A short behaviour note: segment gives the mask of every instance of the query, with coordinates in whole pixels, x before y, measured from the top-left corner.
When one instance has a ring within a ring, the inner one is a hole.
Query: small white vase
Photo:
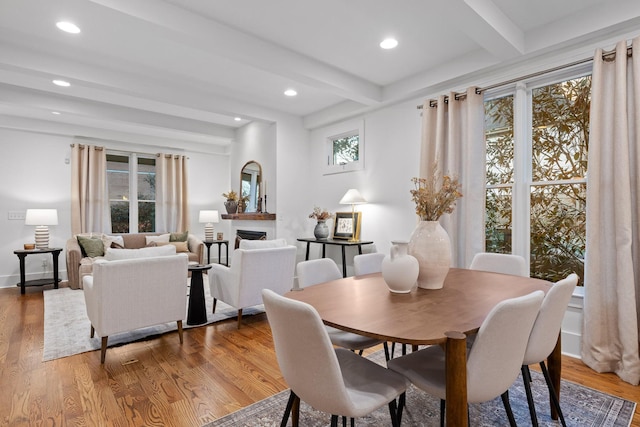
[[[385,257],[382,262],[381,269],[382,275],[390,291],[396,293],[409,293],[416,283],[418,277],[419,269],[418,261],[412,256],[407,253],[408,247],[408,242],[392,241],[392,245],[390,250],[390,254]]]
[[[450,267],[451,259],[451,248],[449,235],[441,226],[438,221],[420,221],[418,225],[412,234],[408,246],[408,253],[416,258],[419,264],[418,287],[425,289],[441,289]]]

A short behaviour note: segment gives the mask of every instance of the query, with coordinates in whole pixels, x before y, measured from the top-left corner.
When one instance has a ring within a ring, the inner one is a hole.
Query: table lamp
[[[47,249],[49,246],[49,232],[48,225],[58,225],[58,217],[56,209],[27,209],[25,219],[25,225],[35,225],[35,243],[36,249]]]
[[[205,223],[205,240],[210,241],[214,240],[214,232],[213,223],[219,223],[219,215],[217,210],[201,210],[199,213],[199,223]]]
[[[352,231],[351,238],[348,240],[352,242],[359,241],[356,237],[355,211],[355,204],[363,204],[367,202],[359,192],[357,189],[349,189],[342,198],[339,203],[342,204],[350,204],[352,207]]]

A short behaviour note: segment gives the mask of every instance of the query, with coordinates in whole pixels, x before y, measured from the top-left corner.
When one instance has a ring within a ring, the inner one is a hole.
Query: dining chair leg
[[[336,415],[332,415],[331,418],[331,427],[338,427],[338,416]]]
[[[545,364],[543,360],[540,365],[542,371],[549,391],[550,397],[552,402],[555,407],[563,427],[567,427],[565,421],[560,405],[559,400],[552,382]]]
[[[217,300],[216,298],[213,298],[213,308],[212,313],[215,313],[216,308]]]
[[[399,427],[400,425],[398,418],[397,404],[395,398],[391,401],[390,401],[388,405],[392,424],[392,427]]]
[[[347,418],[346,416],[342,416],[342,423],[343,427],[347,427]]]
[[[383,344],[384,351],[385,355],[385,360],[388,362],[390,359],[390,355],[388,345],[386,341]]]
[[[358,355],[362,356],[363,352],[363,349],[361,349],[360,351],[359,349]]]
[[[294,401],[297,397],[293,391],[290,391],[290,395],[281,421],[281,427],[286,427],[287,422],[293,406]]]
[[[241,324],[242,316],[243,309],[241,307],[239,310],[238,308],[237,319],[237,329],[240,329]]]
[[[403,410],[405,406],[406,394],[406,392],[403,392],[399,397],[398,402],[397,413],[398,425],[402,424],[401,423]]]
[[[509,423],[511,427],[517,427],[517,425],[510,405],[508,391],[507,389],[501,396],[503,404],[507,413],[507,416],[509,420]]]
[[[445,427],[445,417],[446,401],[443,399],[441,399],[440,402],[440,427]]]
[[[530,384],[531,380],[530,372],[528,366],[524,365],[521,368],[521,370],[527,399],[532,425],[534,427],[538,427],[538,422],[536,412]]]

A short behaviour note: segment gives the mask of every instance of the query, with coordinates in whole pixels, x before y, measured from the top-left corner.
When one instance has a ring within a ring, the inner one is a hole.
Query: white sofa
[[[241,240],[239,249],[234,250],[232,261],[229,267],[213,263],[208,275],[211,294],[214,299],[213,309],[215,313],[216,301],[220,300],[238,309],[237,324],[239,329],[241,322],[243,308],[262,304],[262,289],[270,289],[281,295],[291,290],[293,286],[297,247],[287,244],[283,238],[273,240]]]
[[[102,338],[101,349],[101,363],[104,363],[108,337],[115,334],[154,325],[175,321],[177,322],[180,340],[182,344],[182,323],[186,312],[188,256],[183,254],[111,261],[96,261],[93,265],[93,274],[82,277],[87,314],[91,322],[91,337],[96,333]]]

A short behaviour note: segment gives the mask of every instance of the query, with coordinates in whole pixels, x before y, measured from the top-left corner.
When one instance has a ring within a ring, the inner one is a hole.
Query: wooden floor
[[[232,320],[208,326],[184,330],[184,345],[179,344],[177,333],[170,333],[153,340],[108,349],[105,366],[99,365],[99,351],[91,352],[42,363],[44,306],[41,288],[28,288],[25,296],[20,295],[18,288],[0,290],[0,426],[199,426],[287,388],[275,360],[269,327],[265,315],[248,317],[239,331]],[[621,381],[614,374],[597,374],[575,359],[563,357],[563,378],[634,401],[640,400],[640,389]],[[631,426],[640,427],[640,415],[637,409]]]

